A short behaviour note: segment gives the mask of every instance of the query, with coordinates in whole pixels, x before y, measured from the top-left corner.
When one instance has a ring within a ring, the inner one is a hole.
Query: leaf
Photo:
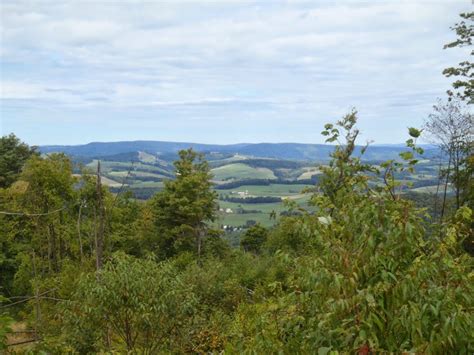
[[[319,223],[320,223],[327,226],[331,224],[332,220],[330,216],[325,217],[323,216],[319,217],[318,218]]]
[[[402,159],[407,161],[408,160],[414,159],[413,158],[413,153],[408,151],[407,152],[403,152],[399,153],[399,155]]]
[[[421,131],[415,128],[411,127],[409,129],[409,135],[414,138],[418,138],[421,134]]]
[[[318,350],[318,355],[325,355],[329,354],[330,350],[331,352],[331,347],[320,347]]]
[[[370,307],[374,307],[376,306],[375,301],[375,300],[372,294],[367,294],[366,297],[366,299]]]

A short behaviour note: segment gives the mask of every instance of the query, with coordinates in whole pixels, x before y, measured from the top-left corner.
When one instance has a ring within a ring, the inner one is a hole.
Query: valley
[[[145,200],[164,188],[164,180],[173,179],[175,173],[173,163],[178,157],[176,149],[181,148],[193,147],[203,153],[210,166],[213,177],[214,189],[218,195],[219,211],[215,226],[230,233],[239,232],[257,223],[267,227],[274,226],[281,216],[298,213],[298,207],[311,211],[307,189],[315,186],[321,173],[320,168],[329,162],[331,145],[306,145],[286,143],[280,144],[241,144],[226,146],[165,142],[115,142],[113,143],[92,143],[82,146],[55,146],[41,147],[41,151],[45,154],[55,151],[64,152],[72,157],[76,174],[86,173],[93,174],[97,169],[97,163],[100,159],[103,183],[107,185],[113,193],[122,193],[129,191],[137,200]],[[437,150],[430,146],[426,146],[424,155],[418,165],[415,173],[406,173],[398,177],[405,184],[404,188],[415,193],[431,193],[437,189],[439,163],[436,158]],[[364,157],[366,161],[375,164],[390,159],[396,159],[404,149],[401,145],[369,147]],[[315,159],[303,159],[313,154]],[[149,150],[128,151],[137,148]],[[153,148],[163,149],[153,152]],[[287,156],[295,157],[290,160]]]

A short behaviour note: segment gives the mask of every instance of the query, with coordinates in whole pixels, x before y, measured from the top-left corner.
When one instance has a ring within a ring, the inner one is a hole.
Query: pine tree
[[[202,242],[208,228],[208,223],[215,220],[217,194],[212,189],[210,169],[208,163],[204,160],[203,155],[197,153],[191,149],[179,151],[180,159],[174,163],[176,170],[176,180],[166,181],[164,190],[155,195],[151,201],[157,234],[155,243],[155,252],[162,257],[170,257],[182,251],[195,251],[200,258],[202,247]]]

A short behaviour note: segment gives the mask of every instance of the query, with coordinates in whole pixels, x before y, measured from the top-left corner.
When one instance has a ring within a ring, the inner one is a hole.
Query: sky
[[[459,21],[459,13],[473,10],[472,0],[418,1],[232,1],[119,1],[1,0],[0,70],[0,133],[4,135],[12,132],[29,144],[81,144],[93,141],[155,140],[226,144],[246,142],[287,142],[320,143],[325,140],[320,134],[325,123],[335,121],[354,107],[358,110],[362,144],[366,139],[381,144],[404,142],[408,126],[421,126],[439,97],[444,98],[451,81],[442,75],[442,70],[468,58],[467,49],[443,49],[443,45],[455,39],[455,33],[448,28]]]

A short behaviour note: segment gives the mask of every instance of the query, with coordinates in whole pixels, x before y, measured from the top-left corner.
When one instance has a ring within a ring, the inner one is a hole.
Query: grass
[[[164,187],[164,183],[163,182],[147,181],[141,182],[143,181],[138,181],[140,182],[136,182],[130,185],[133,188],[154,188],[161,189]]]
[[[245,192],[247,191],[249,195],[254,196],[264,196],[283,197],[290,196],[296,194],[300,194],[302,190],[311,185],[298,185],[276,184],[271,184],[266,186],[252,185],[246,185],[236,188],[230,189],[216,190],[219,194],[230,195],[235,195],[235,197],[239,197],[236,192]]]
[[[32,350],[36,342],[35,339],[34,330],[29,327],[25,322],[14,322],[11,327],[13,332],[7,335],[7,342],[10,346],[6,353],[10,354],[29,353],[33,353]]]
[[[145,163],[155,163],[157,159],[156,158],[154,155],[144,152],[139,151],[138,154],[140,160]]]
[[[234,212],[232,213],[219,212],[218,219],[215,224],[222,225],[227,225],[236,227],[245,225],[249,220],[253,220],[267,227],[273,226],[277,222],[280,217],[280,213],[284,211],[288,211],[289,209],[283,202],[277,203],[247,204],[242,204],[219,200],[219,204],[220,208],[225,210],[229,208]],[[300,207],[311,210],[311,207],[307,204],[311,195],[307,194],[305,195],[291,195],[295,197],[294,202]],[[240,208],[247,210],[257,211],[259,212],[245,213],[241,214],[235,213]],[[270,218],[270,214],[273,210],[276,214],[276,220]],[[260,186],[248,186],[251,187],[262,187]]]
[[[170,174],[170,171],[160,167],[154,165],[150,165],[142,163],[134,163],[132,168],[132,163],[128,162],[105,161],[101,161],[101,168],[102,172],[106,173],[123,171],[125,174],[131,169],[134,173],[139,172],[148,172],[162,174]],[[95,171],[97,167],[97,160],[93,160],[92,162],[86,165],[88,167]]]
[[[298,180],[309,179],[311,179],[312,176],[315,175],[321,174],[321,170],[316,167],[306,167],[301,170],[305,171],[298,177]]]
[[[160,179],[164,177],[163,175],[145,171],[134,171],[130,173],[134,175],[134,176],[143,177],[155,177],[158,179]],[[127,176],[128,175],[128,171],[112,171],[108,174],[112,176],[122,177],[122,178]]]
[[[101,182],[105,185],[109,186],[110,187],[120,187],[122,184],[122,182],[113,180],[107,177],[103,176],[101,176]]]
[[[229,180],[252,179],[277,179],[272,170],[265,168],[254,168],[242,163],[236,163],[234,164],[230,164],[215,168],[211,171],[214,176],[214,180],[221,181]]]

